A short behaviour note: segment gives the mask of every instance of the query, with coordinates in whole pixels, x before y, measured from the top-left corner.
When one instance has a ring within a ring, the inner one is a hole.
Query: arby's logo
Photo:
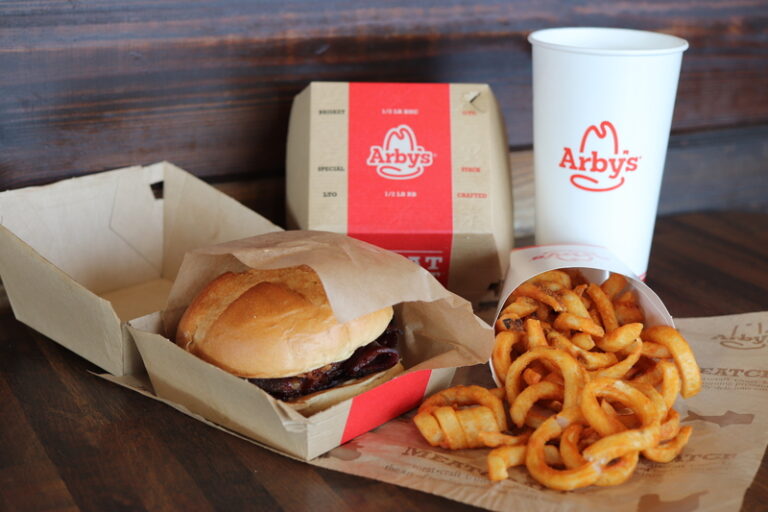
[[[376,167],[377,174],[382,177],[395,180],[404,180],[416,178],[422,174],[427,166],[433,165],[434,153],[417,144],[415,132],[408,126],[403,124],[388,130],[382,146],[372,145],[367,161],[367,165]]]
[[[571,184],[580,189],[592,192],[605,192],[617,189],[625,183],[627,173],[635,172],[638,168],[639,156],[631,155],[629,150],[621,147],[618,134],[614,125],[609,121],[603,121],[597,125],[591,125],[584,130],[577,153],[572,147],[565,147],[558,166],[574,172],[570,177]]]

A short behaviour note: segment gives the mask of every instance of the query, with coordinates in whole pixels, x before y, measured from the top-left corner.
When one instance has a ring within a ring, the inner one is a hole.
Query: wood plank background
[[[768,210],[768,34],[768,2],[760,0],[723,1],[670,0],[625,2],[548,0],[392,1],[278,1],[96,0],[0,2],[0,190],[43,183],[126,165],[169,160],[212,182],[240,181],[260,199],[254,208],[278,222],[282,222],[282,185],[288,112],[293,96],[313,80],[490,82],[503,107],[511,149],[519,151],[518,180],[525,182],[531,138],[531,59],[527,35],[534,29],[567,25],[618,26],[662,31],[684,37],[692,44],[684,57],[660,212],[718,208]]]

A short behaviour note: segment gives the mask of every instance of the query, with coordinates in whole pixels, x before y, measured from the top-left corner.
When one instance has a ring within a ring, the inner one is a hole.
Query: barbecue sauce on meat
[[[317,369],[292,377],[265,379],[252,378],[248,380],[273,396],[281,400],[288,401],[319,391],[330,388],[348,380],[355,379],[386,370],[396,365],[400,358],[397,348],[397,341],[402,332],[391,324],[387,328],[377,339],[366,345],[358,348],[347,360],[329,364]]]

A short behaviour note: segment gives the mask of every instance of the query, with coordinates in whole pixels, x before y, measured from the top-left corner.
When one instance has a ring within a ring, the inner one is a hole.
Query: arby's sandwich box
[[[399,253],[422,265],[449,289],[474,303],[496,299],[513,241],[512,203],[509,165],[503,121],[490,86],[483,84],[451,84],[353,83],[312,83],[295,98],[290,119],[287,154],[287,213],[289,228],[320,230],[342,233]]]

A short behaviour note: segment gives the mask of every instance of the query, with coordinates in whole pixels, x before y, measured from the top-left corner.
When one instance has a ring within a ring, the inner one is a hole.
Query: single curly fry
[[[571,490],[594,484],[600,476],[600,465],[588,462],[581,466],[576,468],[560,470],[551,467],[546,461],[545,448],[547,442],[560,436],[565,428],[572,423],[580,421],[581,415],[579,409],[574,407],[567,409],[548,419],[538,428],[534,432],[529,440],[525,457],[526,466],[531,475],[541,484],[553,489],[562,490]]]
[[[675,409],[669,409],[666,419],[661,423],[660,440],[662,443],[671,439],[678,435],[681,427],[680,424],[680,415]]]
[[[620,412],[613,407],[608,400],[603,400],[600,404],[604,411],[611,416],[614,416],[624,427],[626,429],[638,428],[641,422],[637,415],[630,410],[625,408]]]
[[[552,445],[544,445],[544,459],[546,463],[550,466],[563,466],[563,462],[557,447]]]
[[[564,379],[565,387],[563,406],[566,408],[578,405],[585,378],[583,371],[576,360],[564,351],[548,347],[535,347],[517,358],[508,369],[505,385],[508,403],[513,403],[522,389],[521,382],[522,371],[534,360],[542,360],[547,361],[557,366]]]
[[[591,378],[604,377],[619,379],[624,377],[628,372],[638,361],[642,353],[642,347],[643,343],[639,340],[637,340],[634,345],[630,347],[630,353],[622,360],[613,365],[590,372]]]
[[[550,322],[553,315],[552,309],[547,305],[543,303],[539,303],[539,305],[536,311],[531,317],[538,319],[542,322]]]
[[[533,429],[537,428],[548,419],[553,416],[557,412],[550,409],[538,405],[534,405],[530,410],[527,415],[525,421],[525,425]]]
[[[558,270],[551,270],[539,274],[528,280],[528,282],[535,284],[552,282],[556,283],[563,288],[571,288],[572,284],[571,277],[566,272]]]
[[[537,383],[542,380],[543,376],[538,372],[530,368],[526,368],[523,372],[522,376],[525,383],[529,386],[533,385]]]
[[[507,479],[509,475],[507,469],[514,466],[521,465],[525,462],[526,445],[519,445],[517,446],[503,446],[495,449],[490,452],[487,458],[488,470],[488,476],[491,481],[497,482]]]
[[[567,469],[574,469],[584,465],[586,461],[582,456],[579,447],[579,443],[581,438],[581,434],[584,429],[583,424],[576,423],[572,423],[563,430],[560,440],[559,446],[560,454],[564,464]]]
[[[661,344],[669,350],[678,369],[681,379],[681,394],[685,399],[693,396],[699,392],[701,388],[701,379],[700,370],[688,343],[676,329],[668,326],[654,326],[645,329],[641,335],[642,339]]]
[[[681,390],[681,379],[677,367],[672,361],[666,360],[659,360],[651,370],[640,375],[632,380],[632,382],[641,382],[656,386],[661,384],[661,392],[665,402],[667,409],[671,409],[677,397]]]
[[[600,477],[594,484],[598,486],[612,486],[619,485],[627,481],[632,475],[637,465],[639,458],[639,452],[635,451],[631,451],[618,459],[614,462],[603,467],[603,471]]]
[[[592,300],[600,315],[605,332],[609,333],[619,326],[616,317],[613,305],[601,288],[593,283],[588,284],[587,293]]]
[[[555,328],[562,331],[574,330],[586,333],[593,336],[599,337],[603,337],[605,333],[602,327],[594,322],[588,315],[584,317],[575,315],[569,312],[561,312],[556,318],[554,324]]]
[[[560,303],[551,290],[545,289],[539,284],[535,284],[527,282],[520,285],[513,293],[515,296],[522,297],[528,297],[547,305],[557,312],[565,311],[565,307]]]
[[[659,359],[671,359],[672,355],[668,348],[663,345],[644,339],[643,342],[643,355],[650,358]],[[641,338],[642,340],[642,333]]]
[[[635,306],[639,305],[636,293],[632,289],[627,290],[617,297],[613,298],[614,304],[623,304]]]
[[[685,426],[680,428],[679,433],[672,440],[647,449],[643,451],[643,455],[648,459],[657,462],[665,463],[674,460],[680,453],[689,440],[693,430],[691,426]]]
[[[522,427],[525,423],[525,419],[532,406],[539,400],[548,399],[563,400],[564,394],[564,387],[547,381],[541,381],[524,389],[515,399],[510,408],[510,416],[514,424],[518,427]]]
[[[643,324],[639,323],[631,323],[618,327],[611,331],[602,338],[596,341],[597,346],[601,349],[607,352],[617,352],[627,347],[633,342],[639,338],[643,328]]]
[[[581,411],[589,425],[601,435],[606,436],[623,431],[626,427],[615,417],[607,413],[600,404],[599,399],[609,399],[627,406],[644,401],[646,409],[651,407],[650,401],[638,390],[617,379],[605,378],[595,378],[584,387],[581,403]]]
[[[563,377],[558,371],[553,371],[545,376],[543,380],[557,384],[564,387],[565,383]]]
[[[569,275],[571,279],[572,285],[575,289],[583,284],[587,284],[587,280],[580,269],[576,268],[564,268],[560,270]]]
[[[576,332],[571,337],[571,342],[578,347],[584,350],[589,351],[595,347],[595,343],[593,339],[589,334],[582,332]]]
[[[491,359],[495,373],[500,382],[504,382],[505,377],[512,360],[512,351],[514,346],[523,340],[523,333],[518,331],[501,331],[496,336]]]
[[[447,442],[447,446],[442,446],[453,450],[464,449],[469,447],[467,438],[457,416],[454,408],[450,406],[440,406],[431,411],[433,415],[438,422],[445,436]]]
[[[589,309],[591,305],[591,301],[588,297],[584,296],[584,292],[586,291],[588,284],[584,283],[573,288],[574,293],[581,298],[585,308]]]
[[[540,320],[529,318],[524,321],[527,343],[527,348],[530,349],[537,346],[548,346]]]
[[[478,437],[485,447],[494,448],[501,446],[509,446],[524,445],[530,437],[532,431],[528,431],[518,435],[511,435],[498,432],[481,432]]]
[[[516,317],[516,315],[503,314],[499,316],[499,317],[495,323],[495,328],[496,332],[505,331],[522,331],[522,320]]]
[[[573,315],[580,317],[589,317],[589,313],[582,300],[581,297],[572,290],[568,289],[561,289],[556,294],[559,300],[565,307],[567,311]]]
[[[513,319],[520,319],[534,312],[538,307],[538,302],[530,297],[519,296],[515,298],[514,302],[513,302],[508,305],[501,311],[500,316],[504,316]]]
[[[466,448],[477,448],[484,447],[485,444],[480,436],[483,433],[499,433],[497,421],[492,411],[487,406],[475,406],[456,410],[456,416],[461,427],[466,437]]]
[[[434,416],[428,412],[420,412],[414,416],[413,421],[419,431],[426,441],[432,446],[442,446],[447,443],[443,432]]]
[[[505,399],[506,393],[505,395],[505,390],[502,386],[497,388],[493,388],[489,389],[490,393],[501,401]]]
[[[609,300],[613,300],[622,290],[627,287],[628,283],[627,279],[623,275],[611,272],[609,277],[600,286],[603,291]]]
[[[419,412],[428,411],[436,407],[453,406],[484,405],[492,411],[497,422],[498,430],[507,430],[507,422],[503,404],[501,400],[487,389],[476,385],[470,386],[457,386],[443,390],[431,396],[425,400],[419,408]]]
[[[588,308],[588,310],[590,317],[596,325],[602,326],[605,331],[605,326],[603,325],[602,320],[598,311],[595,305],[593,304],[592,306]]]
[[[641,428],[628,430],[607,436],[596,442],[584,450],[583,455],[587,461],[594,462],[604,465],[617,458],[619,458],[629,453],[640,451],[656,446],[659,441],[659,424],[655,423]]]
[[[583,457],[589,461],[607,464],[613,460],[633,451],[640,451],[658,444],[660,437],[660,412],[663,413],[663,398],[649,386],[642,391],[624,381],[614,379],[598,378],[585,386],[581,410],[590,426],[605,436],[583,451]],[[614,424],[605,421],[605,413],[597,403],[597,397],[607,398],[620,403],[632,409],[642,422],[640,428],[614,433]],[[643,391],[657,394],[652,398],[647,397]]]
[[[668,410],[663,397],[653,386],[643,383],[629,381],[628,384],[642,392],[650,401],[655,416],[648,421],[656,421],[660,423],[667,417]]]
[[[508,478],[508,468],[520,465],[525,464],[526,446],[522,445],[516,446],[504,446],[495,449],[490,452],[487,458],[488,470],[489,479],[494,482],[504,480]],[[561,463],[561,459],[557,450],[554,446],[547,445],[543,448],[546,462],[551,465],[557,465]]]
[[[614,311],[618,324],[621,325],[637,322],[641,323],[646,320],[642,311],[638,306],[621,302],[614,302]]]
[[[586,370],[594,370],[609,367],[616,364],[618,360],[615,354],[609,353],[587,351],[575,345],[566,337],[557,331],[552,330],[547,333],[548,339],[554,347],[564,351],[583,364]]]
[[[599,478],[594,484],[598,486],[612,486],[621,484],[630,478],[637,464],[640,455],[635,451],[627,454],[618,459],[615,463],[604,466]],[[572,424],[565,429],[560,440],[560,454],[567,469],[572,469],[577,468],[587,463],[581,454],[579,447],[583,426],[579,424]]]

